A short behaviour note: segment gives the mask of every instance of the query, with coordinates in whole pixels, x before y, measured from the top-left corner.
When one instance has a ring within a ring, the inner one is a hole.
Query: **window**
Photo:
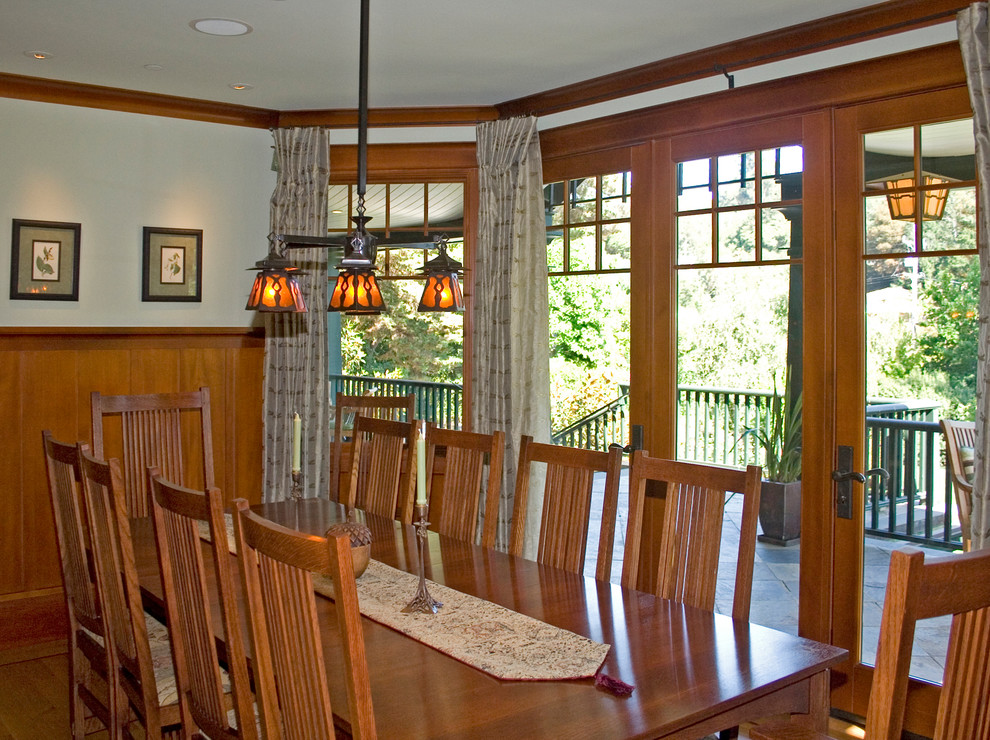
[[[341,348],[342,374],[347,375],[462,384],[463,319],[460,313],[418,313],[417,309],[424,283],[421,273],[425,261],[436,255],[431,249],[436,236],[447,235],[450,256],[463,263],[464,217],[464,186],[462,182],[404,184],[368,184],[365,200],[365,213],[372,219],[366,228],[378,239],[376,263],[380,286],[389,312],[375,316],[341,316]],[[347,234],[353,227],[350,217],[356,212],[356,185],[330,185],[328,197],[328,232],[331,236]],[[336,276],[336,258],[330,257],[330,276]]]
[[[733,465],[765,462],[763,453],[750,436],[740,437],[745,428],[764,426],[773,390],[796,399],[800,391],[802,347],[802,203],[803,153],[801,146],[784,146],[732,153],[679,162],[676,166],[677,371],[678,391],[677,458]]]
[[[567,445],[604,449],[612,442],[628,443],[628,422],[629,342],[631,173],[617,172],[555,182],[544,186],[548,247],[552,428],[556,442]]]

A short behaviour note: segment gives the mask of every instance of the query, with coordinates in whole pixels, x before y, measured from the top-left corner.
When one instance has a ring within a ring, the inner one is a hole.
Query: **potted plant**
[[[802,398],[800,394],[793,400],[789,399],[786,390],[784,394],[778,393],[774,382],[774,392],[771,398],[766,427],[746,428],[740,437],[752,436],[762,448],[764,460],[759,515],[762,533],[758,539],[762,541],[785,546],[796,542],[800,536],[801,502],[801,432]]]

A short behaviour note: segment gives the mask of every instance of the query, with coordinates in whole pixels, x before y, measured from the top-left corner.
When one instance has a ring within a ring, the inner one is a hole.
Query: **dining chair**
[[[416,421],[405,422],[377,419],[359,415],[355,417],[352,439],[351,461],[348,484],[341,503],[359,508],[373,514],[410,523],[412,519],[414,489],[416,484],[415,447],[419,431]]]
[[[107,653],[108,629],[98,598],[90,560],[86,521],[80,487],[81,483],[79,446],[55,440],[49,430],[42,432],[47,477],[54,519],[68,619],[69,712],[71,733],[74,740],[81,740],[86,734],[101,729],[97,723],[108,729],[112,724],[111,717],[115,716],[117,693],[107,689],[111,684]]]
[[[108,624],[112,684],[118,692],[116,713],[111,719],[110,738],[131,737],[129,726],[134,719],[140,724],[146,737],[159,737],[164,733],[182,729],[168,629],[159,622],[146,616],[143,608],[119,463],[115,458],[105,462],[80,449],[82,488],[90,530],[97,593]]]
[[[945,442],[946,458],[954,491],[964,551],[969,551],[971,547],[971,509],[976,439],[976,422],[941,419],[940,424]]]
[[[942,685],[935,722],[934,740],[952,740],[990,737],[990,562],[990,550],[936,557],[927,562],[923,551],[908,547],[891,553],[874,673],[867,709],[865,732],[866,740],[897,740],[901,738],[907,699],[913,645],[917,621],[952,614]],[[749,734],[755,740],[773,740],[826,737],[811,731],[797,728],[788,721],[756,725]]]
[[[542,463],[546,465],[539,539],[536,561],[576,573],[583,573],[590,521],[592,492],[596,473],[605,473],[604,494],[595,578],[602,581],[610,581],[622,453],[618,446],[604,452],[534,442],[531,436],[522,435],[520,445],[510,537],[509,554],[522,556],[530,482],[534,463]]]
[[[332,473],[330,477],[330,500],[340,501],[340,480],[344,441],[351,438],[354,419],[357,415],[395,421],[410,422],[414,420],[415,395],[393,396],[365,395],[348,395],[338,391],[336,395],[335,406],[334,434],[331,443],[331,455]]]
[[[255,740],[258,736],[255,720],[253,695],[250,687],[236,590],[230,555],[222,494],[216,487],[200,492],[166,481],[155,467],[148,472],[154,530],[171,639],[173,661],[184,733],[190,738],[200,731],[213,740]],[[216,602],[222,619],[226,670],[221,669],[214,632]],[[200,529],[204,526],[210,531],[213,579],[208,578]],[[207,586],[211,580],[216,586],[215,591]],[[232,698],[233,714],[227,711]]]
[[[624,587],[638,588],[646,487],[647,481],[656,481],[666,485],[659,548],[659,559],[655,592],[657,596],[714,612],[724,510],[728,492],[742,495],[742,511],[735,571],[732,612],[733,618],[749,621],[761,485],[761,467],[752,465],[743,470],[650,457],[641,449],[632,452],[629,470],[629,510],[621,582]]]
[[[497,430],[491,434],[445,429],[429,423],[426,434],[426,477],[429,493],[429,518],[433,523],[431,528],[440,533],[464,541],[475,542],[481,496],[485,498],[485,515],[481,536],[481,545],[492,549],[495,545],[505,445],[504,433]],[[431,485],[435,474],[443,475],[439,486]],[[486,463],[488,467],[488,476],[484,476]]]
[[[265,739],[287,738],[310,740],[335,737],[335,733],[319,619],[317,615],[312,572],[329,575],[333,585],[335,610],[341,644],[350,721],[350,735],[356,738],[375,738],[376,730],[349,536],[341,534],[328,539],[297,532],[255,515],[246,499],[236,499],[235,504],[235,537],[252,648],[254,678]]]
[[[133,518],[149,516],[147,468],[157,466],[167,479],[182,484],[203,485],[204,489],[215,486],[209,387],[201,387],[198,391],[129,395],[103,395],[96,391],[91,393],[92,437],[93,455],[99,459],[107,459],[106,443],[109,439],[120,440],[120,459],[123,465],[123,481],[128,510]],[[189,436],[182,433],[186,418],[198,417],[196,424],[201,442],[201,449],[183,449],[183,440]],[[198,481],[192,473],[194,460],[202,463],[202,479]],[[108,417],[119,418],[119,426],[115,423],[110,427]]]

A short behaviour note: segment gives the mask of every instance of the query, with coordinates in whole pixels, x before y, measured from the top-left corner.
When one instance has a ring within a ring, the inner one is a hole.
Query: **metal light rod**
[[[364,214],[364,196],[366,192],[367,178],[367,139],[368,117],[368,96],[369,36],[370,0],[361,0],[360,31],[359,66],[358,130],[358,175],[357,192],[359,199],[359,216]]]

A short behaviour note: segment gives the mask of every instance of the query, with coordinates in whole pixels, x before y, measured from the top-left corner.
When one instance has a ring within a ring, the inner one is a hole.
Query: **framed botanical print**
[[[13,219],[11,254],[11,281],[10,298],[18,300],[47,300],[78,301],[78,292],[81,225],[76,223],[40,221]]]
[[[143,227],[143,264],[142,301],[176,301],[201,302],[202,230]]]

